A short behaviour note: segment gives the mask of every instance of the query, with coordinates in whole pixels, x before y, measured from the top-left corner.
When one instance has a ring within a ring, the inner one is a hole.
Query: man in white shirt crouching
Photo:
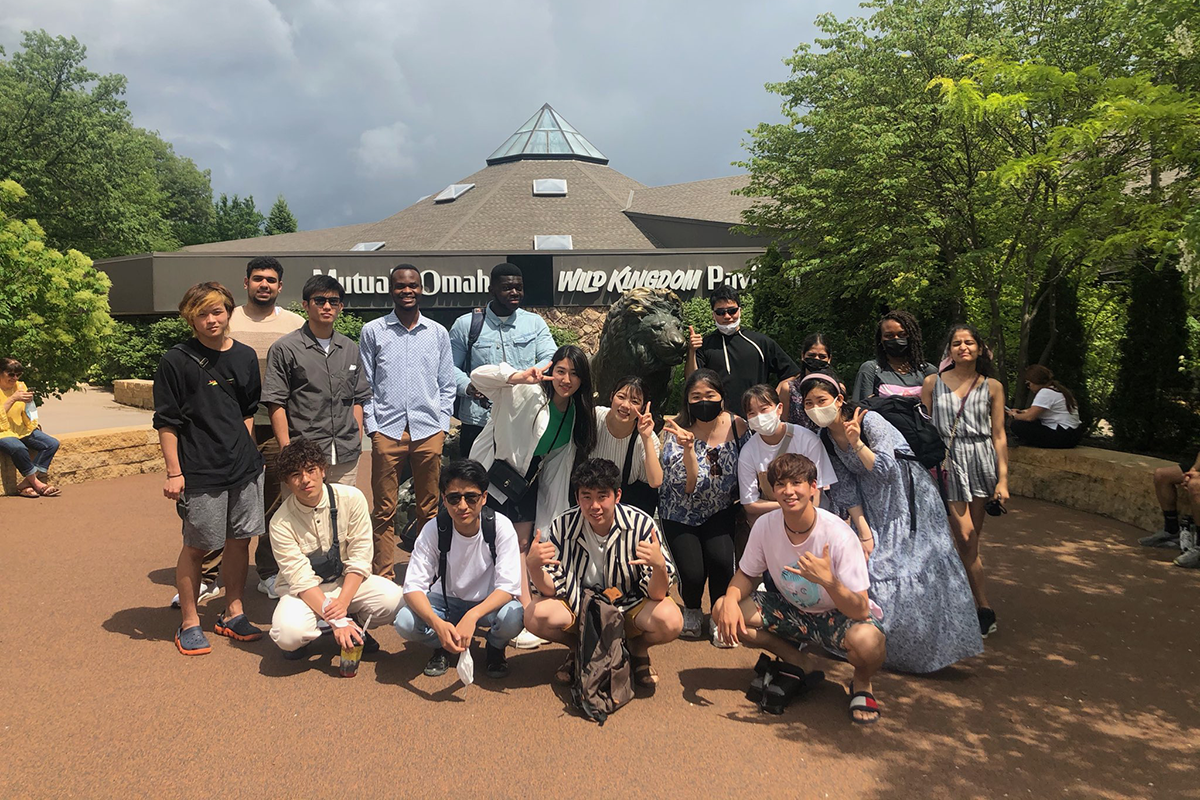
[[[443,468],[440,479],[443,509],[419,533],[408,565],[403,588],[406,607],[396,616],[395,627],[404,639],[436,648],[423,673],[431,677],[442,675],[448,670],[450,654],[460,654],[469,649],[478,628],[487,628],[485,672],[491,678],[504,678],[508,673],[505,646],[523,629],[523,610],[519,600],[521,586],[520,553],[515,529],[508,518],[485,507],[487,500],[488,474],[479,462],[461,458]]]

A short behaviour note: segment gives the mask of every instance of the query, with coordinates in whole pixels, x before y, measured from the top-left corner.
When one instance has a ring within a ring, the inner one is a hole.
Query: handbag
[[[326,488],[330,506],[330,522],[333,534],[332,546],[327,550],[315,552],[307,555],[312,571],[325,583],[335,582],[344,574],[344,564],[341,559],[338,533],[336,501],[330,485],[326,483]]]
[[[656,513],[659,501],[659,490],[642,481],[630,481],[635,450],[635,445],[638,434],[636,428],[631,434],[625,457],[621,478],[622,496],[620,501],[624,504],[634,506],[652,516]]]
[[[508,462],[494,455],[494,460],[488,470],[489,485],[497,489],[514,504],[519,503],[529,491],[530,486],[537,477],[546,461],[542,459],[533,475],[528,478]],[[551,442],[557,441],[568,414],[564,413],[560,419],[560,423]]]

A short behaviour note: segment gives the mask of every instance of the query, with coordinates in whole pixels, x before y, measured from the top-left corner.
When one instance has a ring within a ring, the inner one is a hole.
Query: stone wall
[[[1022,446],[1009,450],[1009,486],[1011,494],[1043,500],[1116,519],[1147,531],[1156,531],[1161,527],[1162,515],[1155,497],[1152,476],[1155,468],[1169,466],[1173,463],[1165,460],[1090,447],[1056,450]],[[1180,508],[1185,511],[1190,508],[1189,496],[1180,489]]]
[[[150,410],[154,410],[153,393],[153,380],[117,380],[113,382],[113,391],[114,401],[121,404]]]
[[[164,470],[157,434],[152,428],[138,426],[69,433],[58,436],[61,446],[51,466],[49,481],[57,485],[69,485],[89,481]],[[8,456],[0,456],[0,484],[5,495],[15,494],[19,477]]]
[[[548,324],[574,331],[580,336],[579,346],[590,355],[594,355],[597,349],[607,313],[608,307],[578,307],[556,308],[532,308],[526,309],[542,316]]]

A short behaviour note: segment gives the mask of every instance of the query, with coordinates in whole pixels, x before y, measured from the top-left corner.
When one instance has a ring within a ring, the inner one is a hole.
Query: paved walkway
[[[420,674],[428,652],[405,646],[390,628],[379,635],[384,652],[353,680],[336,679],[332,648],[306,663],[285,662],[269,640],[243,646],[213,635],[214,653],[194,660],[179,656],[170,640],[179,618],[168,607],[179,540],[175,510],[161,495],[162,475],[144,475],[67,487],[59,499],[0,498],[5,581],[0,597],[0,679],[5,699],[0,708],[0,797],[233,797],[398,795],[511,797],[530,796],[847,798],[1196,797],[1200,714],[1196,691],[1200,573],[1171,567],[1168,553],[1137,548],[1134,528],[1036,501],[1016,500],[1011,514],[989,522],[984,549],[1001,626],[984,655],[931,676],[884,675],[875,682],[885,718],[871,729],[848,724],[845,664],[828,668],[832,681],[779,717],[762,716],[742,697],[756,654],[745,649],[719,652],[705,643],[677,642],[653,652],[663,681],[654,697],[637,699],[600,728],[568,713],[564,694],[548,685],[564,651],[556,646],[511,657],[511,677],[463,688],[452,673],[430,680]],[[271,604],[253,590],[247,606],[254,622],[268,623]],[[217,598],[202,613],[208,629],[223,603]]]
[[[59,398],[47,398],[39,401],[39,419],[45,431],[52,435],[108,428],[143,425],[150,426],[153,411],[118,404],[114,401],[112,390],[89,386],[83,386],[78,390],[70,392]]]

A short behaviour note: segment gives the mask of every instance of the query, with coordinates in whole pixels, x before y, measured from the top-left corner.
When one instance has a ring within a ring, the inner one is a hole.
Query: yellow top
[[[0,413],[0,433],[0,438],[14,437],[23,438],[31,434],[37,427],[37,423],[26,414],[26,402],[14,402],[6,413]],[[6,392],[0,388],[0,412],[9,399],[16,393],[27,391],[26,383],[18,381],[11,392]]]

